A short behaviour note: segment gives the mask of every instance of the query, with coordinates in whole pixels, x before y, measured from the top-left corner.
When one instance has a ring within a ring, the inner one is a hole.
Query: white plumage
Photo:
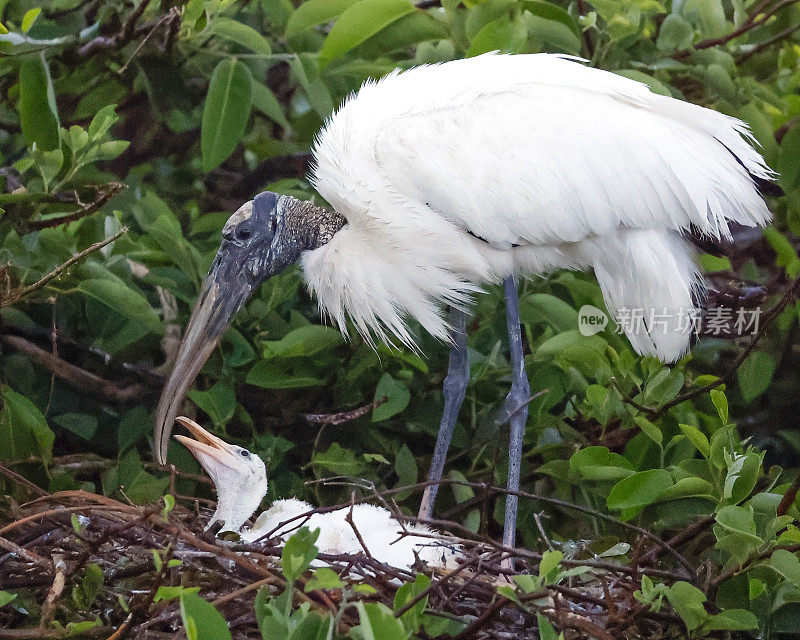
[[[352,519],[361,539],[347,520],[350,506],[324,513],[312,513],[312,505],[294,498],[277,500],[256,519],[253,528],[243,526],[257,509],[267,492],[267,477],[265,464],[261,458],[245,449],[228,443],[208,432],[193,420],[181,416],[176,419],[195,437],[175,436],[193,454],[214,483],[217,495],[217,506],[208,523],[206,530],[217,521],[222,525],[220,532],[234,531],[247,543],[266,537],[284,542],[302,526],[321,531],[315,544],[323,554],[351,554],[366,553],[380,562],[397,568],[411,569],[418,558],[430,566],[451,569],[458,568],[457,559],[462,556],[460,549],[426,526],[417,524],[402,524],[385,508],[369,504],[360,504],[352,506]]]
[[[312,505],[294,498],[276,501],[258,517],[253,527],[240,533],[243,540],[250,542],[269,534],[285,542],[301,525],[320,532],[315,544],[322,554],[350,554],[367,553],[377,561],[398,568],[411,569],[418,559],[430,566],[451,569],[459,567],[457,560],[462,554],[454,544],[444,542],[442,537],[424,525],[414,524],[402,524],[385,508],[369,504],[354,505],[352,509],[352,520],[364,544],[358,538],[353,528],[346,519],[351,509],[347,507],[325,513],[310,513],[313,509]]]
[[[553,54],[488,55],[393,73],[376,82],[367,82],[329,121],[315,142],[313,185],[348,222],[328,243],[301,256],[305,277],[324,311],[344,329],[347,314],[361,333],[387,340],[392,334],[408,345],[415,344],[405,319],[412,316],[432,335],[448,340],[448,327],[441,310],[445,303],[463,307],[475,291],[510,275],[542,275],[559,268],[594,269],[610,311],[628,307],[674,316],[694,309],[692,294],[698,283],[690,247],[678,234],[691,226],[712,238],[729,237],[729,221],[751,226],[765,224],[771,216],[751,177],[772,179],[744,122],[702,107],[652,93],[645,85]],[[628,332],[633,346],[639,352],[673,362],[687,350],[690,337],[674,323],[665,330]]]

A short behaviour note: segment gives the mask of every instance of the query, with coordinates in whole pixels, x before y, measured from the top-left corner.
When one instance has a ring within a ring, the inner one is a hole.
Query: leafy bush
[[[85,489],[145,504],[163,496],[171,478],[148,461],[153,408],[197,291],[215,253],[221,227],[231,211],[264,188],[315,199],[305,178],[310,144],[328,114],[366,79],[400,69],[498,50],[516,53],[547,51],[583,56],[592,64],[648,84],[654,91],[718,109],[748,122],[769,164],[780,172],[786,197],[770,200],[776,223],[761,237],[717,256],[700,256],[719,301],[736,311],[755,301],[766,309],[756,341],[730,341],[724,332],[703,336],[688,358],[671,367],[635,355],[612,323],[590,339],[577,332],[578,310],[585,305],[605,308],[592,274],[566,272],[523,283],[521,310],[532,393],[523,467],[524,490],[558,502],[522,499],[519,530],[522,545],[545,552],[539,512],[550,543],[567,562],[609,556],[636,565],[659,558],[691,580],[642,576],[635,600],[655,610],[668,604],[695,635],[745,628],[766,638],[792,635],[800,615],[800,572],[797,491],[797,334],[800,214],[800,9],[794,1],[478,0],[411,3],[407,0],[191,0],[187,3],[12,0],[3,4],[0,40],[0,208],[0,302],[2,322],[1,464],[49,491]],[[267,459],[271,498],[295,494],[325,505],[346,500],[350,489],[303,481],[335,475],[363,478],[384,489],[412,485],[423,478],[438,426],[447,349],[420,334],[424,359],[402,348],[373,350],[354,334],[347,340],[321,322],[295,268],[267,282],[240,313],[188,397],[203,422]],[[483,500],[482,483],[504,486],[506,432],[498,418],[509,383],[505,322],[499,290],[477,296],[469,334],[471,381],[447,466],[452,483],[442,490],[437,510],[477,533],[495,535],[502,520],[503,499]],[[200,470],[187,451],[171,447],[178,494],[205,493],[194,477]],[[331,427],[307,421],[305,414],[331,414],[385,399],[364,417]],[[539,574],[507,588],[504,597],[518,600],[550,583]],[[383,625],[388,612],[371,603],[358,605],[361,624]],[[642,532],[671,541],[688,567],[657,545],[641,552]],[[27,489],[11,476],[0,475],[5,494],[21,501]],[[182,596],[187,633],[198,608],[197,595]],[[413,513],[419,492],[396,493],[400,506]],[[0,609],[14,606],[15,593],[0,591]],[[87,586],[72,596],[86,601],[94,588],[87,569]],[[401,617],[403,638],[419,630]],[[272,604],[260,599],[259,624]],[[542,618],[542,638],[556,635]]]

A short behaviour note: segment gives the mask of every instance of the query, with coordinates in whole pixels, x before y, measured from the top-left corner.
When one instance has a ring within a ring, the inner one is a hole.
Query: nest
[[[178,600],[163,599],[164,587],[199,587],[199,595],[216,606],[228,623],[234,639],[261,639],[254,611],[254,597],[264,585],[277,594],[287,588],[280,567],[281,548],[269,542],[249,544],[219,539],[204,529],[212,510],[197,500],[183,502],[167,512],[163,503],[142,507],[83,491],[66,491],[47,495],[39,490],[40,497],[12,509],[6,524],[0,517],[0,588],[18,595],[12,603],[0,608],[0,638],[59,638],[68,634],[67,624],[83,623],[82,637],[113,639],[171,638],[183,631]],[[417,567],[432,578],[425,594],[431,614],[456,619],[462,627],[456,638],[537,638],[537,613],[545,616],[569,638],[591,637],[609,640],[624,638],[662,638],[679,631],[679,620],[672,613],[647,610],[633,597],[643,573],[670,574],[665,570],[592,560],[563,560],[562,566],[590,566],[587,572],[530,593],[509,590],[511,570],[503,568],[503,560],[515,556],[516,572],[537,575],[541,553],[465,538],[458,540],[465,554],[458,569],[450,572]],[[359,621],[352,597],[392,604],[399,585],[415,578],[415,573],[384,565],[364,553],[352,555],[319,555],[348,583],[369,584],[375,592],[350,597],[339,616],[341,634]],[[309,572],[295,584],[295,602],[306,601],[322,613],[335,615],[341,607],[341,590],[303,590]],[[102,570],[102,584],[91,584],[99,572],[93,565]]]

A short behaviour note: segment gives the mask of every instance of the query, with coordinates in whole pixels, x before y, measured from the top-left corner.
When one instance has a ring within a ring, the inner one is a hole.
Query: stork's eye
[[[244,449],[240,449],[240,454],[243,458],[248,459],[250,458],[251,454],[248,450]]]
[[[236,237],[240,240],[244,240],[248,239],[251,235],[251,229],[248,227],[239,227],[236,232]]]

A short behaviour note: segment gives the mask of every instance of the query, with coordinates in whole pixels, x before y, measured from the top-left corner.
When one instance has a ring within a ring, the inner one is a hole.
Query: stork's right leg
[[[448,372],[443,385],[443,392],[445,403],[430,470],[427,481],[434,483],[427,486],[424,492],[419,513],[420,518],[427,519],[432,516],[434,502],[439,488],[438,482],[441,478],[448,450],[454,429],[469,381],[470,373],[467,355],[466,336],[466,313],[458,309],[451,307],[451,332],[453,343],[450,352]]]

